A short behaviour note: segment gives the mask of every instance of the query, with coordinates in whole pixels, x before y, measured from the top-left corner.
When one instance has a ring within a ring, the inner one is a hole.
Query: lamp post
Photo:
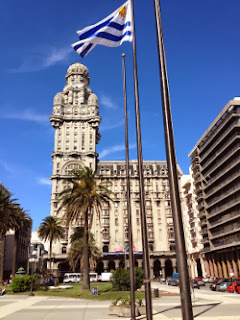
[[[33,265],[34,261],[36,264],[37,258],[37,252],[35,249],[30,255],[29,263],[31,263],[31,280],[30,291],[28,295],[29,296],[34,296],[32,289],[33,289]]]

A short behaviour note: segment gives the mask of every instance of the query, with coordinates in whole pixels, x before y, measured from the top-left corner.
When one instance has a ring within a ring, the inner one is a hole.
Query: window
[[[66,246],[63,246],[62,249],[62,254],[66,254],[67,250]]]
[[[118,202],[115,202],[114,205],[114,207],[118,207]]]

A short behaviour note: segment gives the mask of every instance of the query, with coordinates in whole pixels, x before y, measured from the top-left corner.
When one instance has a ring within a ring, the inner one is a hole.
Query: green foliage
[[[129,291],[130,289],[130,274],[129,269],[121,268],[120,268],[114,272],[111,281],[113,286],[113,290],[120,291]],[[135,267],[134,270],[135,290],[136,290],[142,286],[143,282],[143,271],[141,268]]]
[[[17,277],[13,277],[12,281],[12,285],[11,286],[14,293],[18,292],[22,292],[29,291],[30,290],[31,282],[31,276],[23,276],[19,277],[21,276]],[[35,280],[35,276],[33,276],[33,283]]]

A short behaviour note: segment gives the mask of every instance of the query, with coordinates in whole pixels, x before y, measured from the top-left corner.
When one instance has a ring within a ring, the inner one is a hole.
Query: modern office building
[[[95,216],[92,229],[96,242],[102,253],[101,257],[95,266],[91,264],[91,271],[101,272],[118,268],[119,266],[128,264],[128,256],[127,252],[128,242],[127,236],[128,228],[126,196],[126,174],[125,161],[99,161],[96,146],[100,138],[99,127],[101,120],[99,113],[98,99],[89,86],[89,78],[88,69],[80,63],[75,63],[68,68],[66,76],[66,84],[62,92],[58,93],[54,98],[53,111],[50,120],[55,131],[54,150],[52,154],[53,162],[51,209],[51,215],[56,216],[59,208],[58,195],[69,183],[65,181],[70,177],[72,169],[78,169],[82,166],[88,166],[96,171],[99,181],[103,179],[110,182],[109,187],[113,193],[112,197],[113,202],[103,207],[100,220]],[[152,277],[161,275],[165,278],[176,271],[175,243],[171,208],[167,165],[165,161],[144,161],[144,170],[147,226],[150,254]],[[130,161],[131,206],[133,223],[133,239],[135,262],[138,266],[142,266],[142,243],[139,198],[138,170],[136,161]],[[69,239],[74,226],[81,226],[82,222],[80,219],[75,225],[66,230],[64,238],[53,244],[54,271],[59,273],[70,271],[66,260],[69,247]],[[178,167],[179,179],[179,186],[182,174]],[[62,216],[64,211],[57,215]]]
[[[235,98],[228,103],[199,140],[189,156],[192,164],[191,168],[193,173],[194,185],[196,195],[198,215],[200,219],[203,249],[202,250],[207,276],[217,277],[240,276],[240,98]]]

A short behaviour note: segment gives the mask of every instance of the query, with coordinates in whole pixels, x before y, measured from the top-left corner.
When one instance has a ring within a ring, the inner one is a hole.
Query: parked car
[[[172,278],[168,277],[166,280],[166,284],[169,285],[171,285],[171,282],[174,280]]]
[[[240,286],[240,281],[236,281],[238,280],[234,281],[227,287],[227,291],[231,293],[234,293],[236,285],[239,284]]]
[[[236,283],[235,288],[235,292],[239,294],[240,294],[240,283]]]
[[[233,283],[240,282],[240,278],[226,278],[226,280],[219,284],[217,284],[216,289],[216,291],[223,291],[221,292],[227,291],[227,287],[229,286],[229,287],[233,285]],[[234,287],[233,290],[234,292]]]
[[[221,279],[216,282],[213,282],[211,286],[210,285],[210,289],[213,291],[216,291],[217,290],[217,286],[229,281],[230,280],[232,279],[228,278],[223,278],[225,279]]]
[[[176,279],[172,279],[171,284],[173,286],[178,286],[178,280]]]
[[[204,282],[202,277],[195,277],[194,280],[197,281],[199,286],[205,286],[205,282]]]
[[[198,280],[193,280],[192,285],[193,289],[194,288],[200,289],[200,284],[199,286]]]

